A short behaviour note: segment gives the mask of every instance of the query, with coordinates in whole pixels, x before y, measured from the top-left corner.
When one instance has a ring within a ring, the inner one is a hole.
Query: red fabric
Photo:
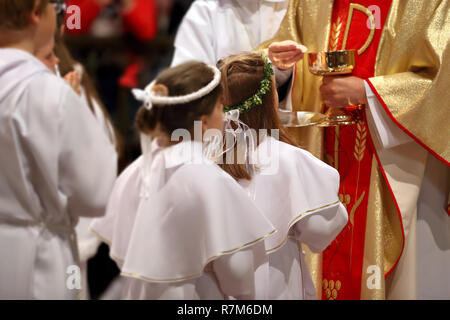
[[[125,30],[133,34],[141,41],[148,41],[156,35],[158,30],[157,17],[157,9],[155,0],[134,0],[135,3],[132,9],[122,14],[123,21]],[[92,24],[100,13],[103,8],[97,4],[95,0],[67,0],[67,6],[76,5],[80,7],[81,15],[81,29],[67,30],[68,33],[73,34],[85,34],[89,32]]]
[[[157,8],[154,0],[136,0],[134,8],[128,12],[123,15],[123,19],[126,30],[134,35],[142,41],[147,41],[151,39],[156,35],[158,30],[157,17]]]
[[[67,0],[67,7],[74,5],[80,7],[81,17],[81,29],[65,30],[70,34],[83,34],[88,33],[90,29],[92,24],[99,14],[103,8],[98,5],[95,0]]]
[[[136,62],[131,63],[125,70],[124,74],[120,77],[119,81],[119,85],[125,88],[129,88],[130,89],[138,87],[138,76],[141,70],[142,70],[142,66],[140,61],[136,61]]]
[[[338,154],[339,160],[338,170],[341,176],[340,194],[344,201],[349,215],[353,215],[354,223],[349,222],[337,238],[323,253],[323,279],[333,283],[340,282],[339,290],[333,289],[336,300],[360,299],[366,225],[366,219],[370,186],[370,181],[373,155],[375,154],[366,120],[360,125],[341,126],[340,129]],[[339,19],[343,26],[339,37],[338,50],[342,47],[351,2],[367,7],[376,4],[381,8],[381,26],[384,26],[392,1],[372,0],[335,0],[333,10],[332,24],[336,23]],[[373,40],[368,49],[356,58],[356,66],[352,75],[362,78],[368,78],[374,75],[375,61],[379,45],[382,29],[377,29]],[[367,26],[367,16],[358,10],[354,10],[350,27],[346,49],[358,49],[362,47],[369,35],[370,30]],[[326,128],[325,133],[325,152],[328,158],[334,159],[335,149],[335,128]],[[323,287],[322,298],[327,300],[327,289]],[[361,200],[358,206],[357,201]]]

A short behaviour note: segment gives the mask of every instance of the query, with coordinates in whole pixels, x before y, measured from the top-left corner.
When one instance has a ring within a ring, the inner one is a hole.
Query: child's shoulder
[[[335,169],[313,155],[313,154],[306,150],[272,138],[271,142],[276,148],[278,145],[278,152],[280,159],[280,163],[290,163],[295,166],[300,165],[304,167],[314,167],[331,172],[336,170]]]
[[[201,203],[208,200],[208,198],[219,198],[225,194],[238,194],[242,191],[242,187],[229,175],[225,172],[217,165],[211,162],[204,162],[199,164],[195,163],[186,163],[177,168],[175,172],[171,176],[166,187],[176,194],[176,197],[184,199],[187,204],[188,200]]]
[[[133,179],[137,178],[140,173],[141,166],[143,161],[143,156],[141,155],[140,157],[135,160],[130,164],[121,172],[116,181],[116,185],[118,183],[123,183],[131,179]]]
[[[225,172],[217,165],[210,161],[206,160],[201,163],[187,163],[182,165],[177,171],[177,175],[187,181],[194,186],[213,186],[217,183],[229,184],[234,182],[234,179]]]
[[[299,147],[280,141],[274,138],[270,138],[269,140],[272,148],[272,147],[279,152],[282,158],[287,159],[305,159],[313,161],[321,161],[315,157],[308,151]]]
[[[52,96],[57,97],[61,94],[66,95],[72,93],[73,90],[63,79],[58,77],[48,70],[46,70],[41,72],[33,74],[30,78],[27,86],[30,91],[37,91],[41,93],[37,96],[42,98],[45,94],[46,97]]]

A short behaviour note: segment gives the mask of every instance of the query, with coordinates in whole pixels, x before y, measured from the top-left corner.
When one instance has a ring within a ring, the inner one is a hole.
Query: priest
[[[339,170],[341,177],[340,199],[349,212],[349,224],[321,256],[312,258],[313,274],[319,294],[323,299],[415,299],[419,298],[450,299],[450,218],[448,214],[450,140],[449,77],[450,2],[446,0],[414,1],[392,0],[291,0],[287,13],[275,37],[260,48],[268,48],[269,57],[280,70],[290,70],[294,64],[290,100],[293,110],[323,112],[323,104],[335,109],[359,104],[363,105],[364,120],[357,124],[324,129],[314,128],[297,132],[301,144]],[[307,59],[298,61],[298,43],[308,46],[310,52],[355,49],[357,53],[355,70],[351,76],[316,77],[309,72]]]
[[[175,41],[175,51],[172,66],[191,60],[198,60],[214,66],[219,60],[230,55],[253,50],[261,43],[273,37],[286,13],[289,0],[226,0],[197,0],[192,5],[183,20],[179,28]]]

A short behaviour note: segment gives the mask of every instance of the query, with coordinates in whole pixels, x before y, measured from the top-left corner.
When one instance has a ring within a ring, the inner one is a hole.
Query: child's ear
[[[29,19],[29,24],[32,25],[37,25],[39,24],[41,19],[41,15],[44,13],[39,11],[39,5],[41,0],[35,0],[35,3],[34,8],[30,14]]]
[[[209,123],[210,115],[204,115],[200,117],[200,121],[202,122],[202,133],[203,133],[207,130],[209,129]]]

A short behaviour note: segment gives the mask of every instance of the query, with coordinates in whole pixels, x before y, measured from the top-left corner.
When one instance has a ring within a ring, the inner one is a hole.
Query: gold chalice
[[[313,74],[318,76],[337,75],[351,74],[355,66],[355,50],[343,50],[341,51],[319,52],[307,54],[308,60],[309,71]],[[343,125],[348,125],[358,123],[362,121],[362,105],[357,105],[355,106],[349,106],[345,108],[330,108],[324,107],[326,119],[318,125],[325,127]]]

